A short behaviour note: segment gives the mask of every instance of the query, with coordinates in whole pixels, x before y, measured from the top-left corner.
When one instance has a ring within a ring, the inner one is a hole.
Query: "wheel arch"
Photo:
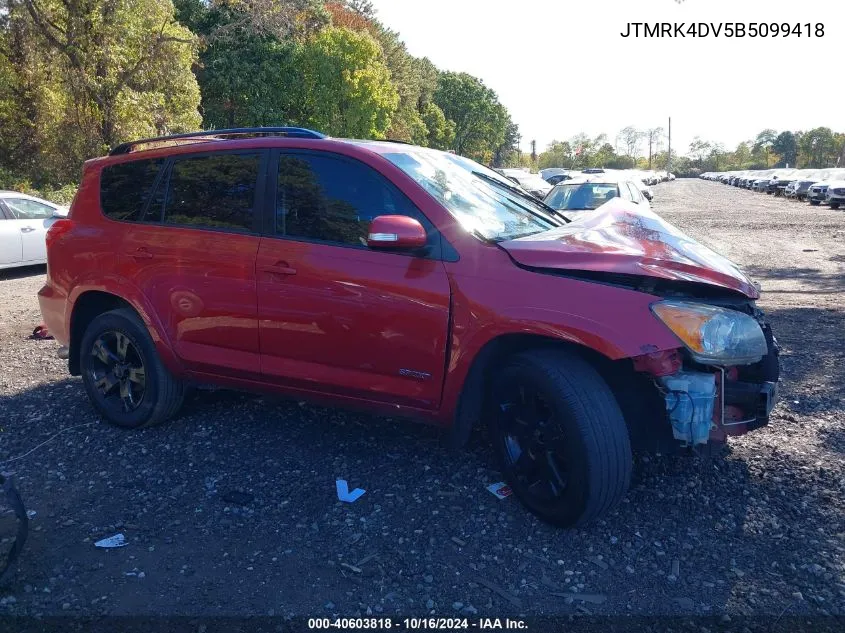
[[[168,341],[164,336],[164,331],[151,312],[140,302],[129,299],[122,293],[115,292],[111,289],[91,288],[77,290],[72,300],[72,310],[69,316],[68,330],[69,334],[69,347],[68,368],[72,376],[80,375],[80,345],[86,329],[93,319],[106,312],[118,309],[128,309],[135,313],[144,324],[152,338],[157,352],[165,365],[171,372],[180,373],[181,367]]]
[[[473,429],[482,423],[490,371],[511,355],[535,349],[557,349],[577,355],[595,368],[611,389],[622,411],[635,447],[662,450],[672,442],[671,427],[666,419],[663,403],[649,376],[636,372],[630,359],[613,359],[589,347],[578,343],[540,334],[514,333],[499,335],[488,341],[474,357],[461,389],[449,435],[449,445],[456,448],[463,446],[468,442]]]

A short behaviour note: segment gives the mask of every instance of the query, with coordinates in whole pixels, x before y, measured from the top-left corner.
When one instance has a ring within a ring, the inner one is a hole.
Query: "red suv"
[[[508,483],[527,508],[545,520],[562,526],[580,525],[612,509],[628,488],[634,447],[702,446],[765,425],[775,401],[778,372],[777,344],[755,303],[759,289],[727,260],[699,244],[640,205],[617,199],[573,222],[490,169],[456,155],[400,143],[334,139],[300,128],[258,128],[195,133],[135,142],[117,147],[109,156],[88,161],[68,219],[55,222],[47,236],[48,274],[39,298],[45,323],[61,344],[71,374],[80,375],[96,411],[118,427],[137,428],[162,422],[177,413],[191,382],[272,391],[300,398],[424,420],[448,428],[452,444],[463,445],[474,427],[486,426]]]

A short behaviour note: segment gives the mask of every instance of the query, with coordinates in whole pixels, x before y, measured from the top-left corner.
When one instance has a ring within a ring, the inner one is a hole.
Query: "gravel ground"
[[[52,341],[28,340],[40,319],[35,294],[43,281],[44,268],[0,273],[0,466],[11,473],[33,516],[30,537],[11,583],[0,591],[0,614],[47,615],[410,615],[629,614],[792,615],[845,614],[845,340],[845,214],[702,181],[679,181],[658,186],[654,209],[692,235],[738,262],[763,283],[763,301],[784,350],[782,396],[769,427],[733,441],[725,455],[708,459],[684,455],[672,459],[638,456],[636,481],[618,512],[588,529],[564,532],[539,523],[512,498],[500,501],[484,489],[500,478],[482,439],[457,452],[443,448],[436,429],[256,396],[224,392],[198,393],[182,416],[163,427],[127,433],[97,422],[78,378],[69,377]],[[335,496],[336,476],[367,491],[355,504],[341,504]],[[125,533],[129,546],[113,550],[96,549],[93,542],[119,531]],[[70,429],[21,459],[2,463],[39,445],[61,429]]]

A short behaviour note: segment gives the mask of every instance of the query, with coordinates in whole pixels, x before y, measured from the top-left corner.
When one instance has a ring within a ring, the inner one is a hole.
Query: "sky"
[[[845,47],[845,2],[838,0],[372,0],[380,20],[399,33],[412,55],[429,57],[440,69],[467,72],[480,78],[495,91],[521,129],[523,150],[530,151],[530,140],[536,139],[539,153],[551,140],[566,140],[581,132],[594,136],[605,132],[613,144],[622,127],[665,128],[672,117],[672,150],[685,154],[694,136],[732,148],[766,128],[799,130],[822,126],[845,131]],[[633,22],[706,23],[780,23],[824,25],[824,37],[796,37],[728,39],[721,37],[675,39],[621,37]]]

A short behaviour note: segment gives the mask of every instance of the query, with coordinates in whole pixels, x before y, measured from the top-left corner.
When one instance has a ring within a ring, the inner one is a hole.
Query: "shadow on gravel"
[[[803,268],[791,267],[775,268],[751,265],[744,267],[744,271],[754,279],[763,283],[765,294],[835,294],[845,291],[845,275],[841,273],[827,274],[816,268]],[[795,281],[811,288],[805,290],[785,289],[765,289],[765,281]]]
[[[845,341],[842,334],[845,329],[845,311],[804,307],[766,309],[766,315],[782,348],[781,356],[782,400],[793,400],[792,392],[801,391],[799,412],[806,413],[842,410],[841,386],[845,383]]]
[[[0,281],[26,278],[31,277],[42,276],[46,274],[46,265],[34,265],[36,266],[31,266],[7,269],[0,270]]]

